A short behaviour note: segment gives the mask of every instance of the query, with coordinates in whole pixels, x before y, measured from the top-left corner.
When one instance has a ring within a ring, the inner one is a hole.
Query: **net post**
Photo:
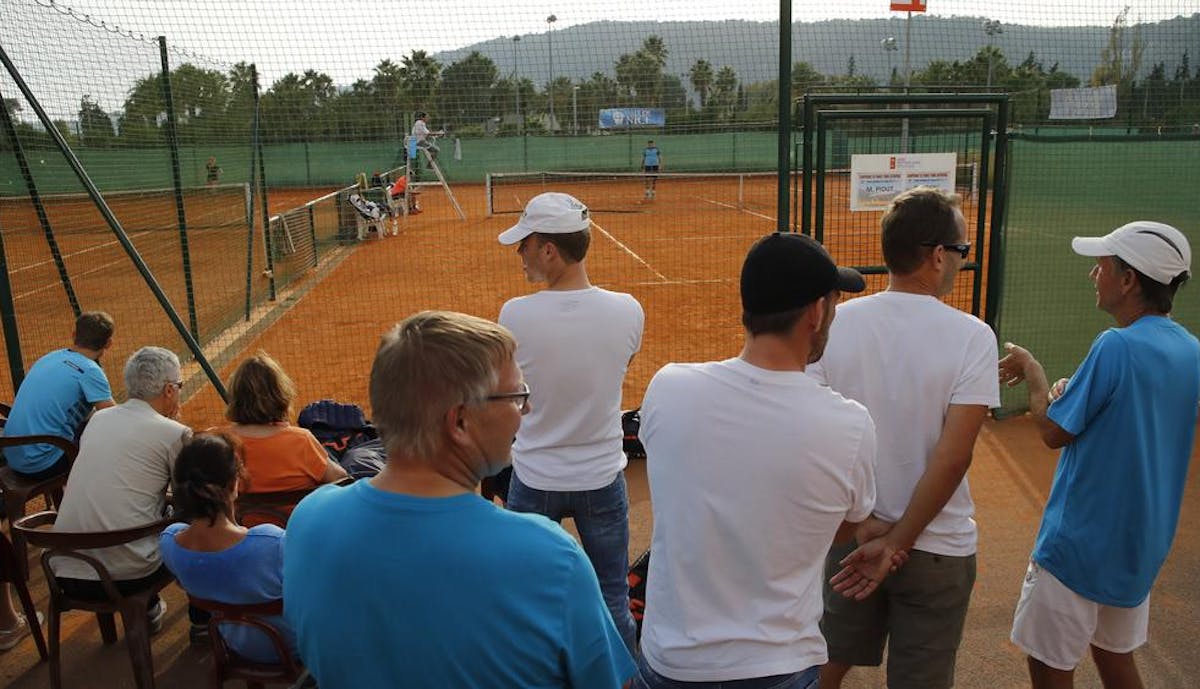
[[[493,199],[493,180],[492,173],[489,172],[485,174],[485,188],[486,210],[486,217],[492,217],[494,212]]]
[[[739,172],[738,177],[738,209],[741,210],[745,208],[745,198],[744,189],[745,175]]]
[[[12,145],[12,149],[43,233],[52,256],[60,281],[63,286],[70,306],[75,316],[78,317],[82,311],[75,292],[42,200],[28,164],[28,160],[18,137],[10,115],[6,108],[0,107],[0,121]]]
[[[157,39],[162,70],[161,77],[161,85],[166,114],[165,133],[170,154],[173,188],[180,242],[180,247],[190,332],[195,339],[200,339],[197,319],[189,247],[186,215],[183,196],[175,112],[173,105],[167,44],[165,35],[159,35]]]

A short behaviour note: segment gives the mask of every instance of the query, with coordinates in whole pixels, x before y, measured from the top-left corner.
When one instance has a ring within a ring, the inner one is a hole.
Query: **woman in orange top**
[[[346,471],[331,459],[311,432],[306,429],[290,425],[288,421],[296,394],[293,383],[276,361],[262,350],[239,363],[229,382],[229,401],[225,416],[233,425],[225,427],[242,441],[248,481],[244,492],[251,493],[299,490],[337,481],[347,476]]]

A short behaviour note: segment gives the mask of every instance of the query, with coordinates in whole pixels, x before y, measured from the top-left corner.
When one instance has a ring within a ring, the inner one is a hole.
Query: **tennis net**
[[[594,172],[541,171],[537,172],[490,172],[486,178],[486,198],[488,215],[520,213],[532,197],[544,192],[554,191],[568,193],[580,199],[593,211],[638,213],[648,212],[675,204],[701,204],[734,210],[774,211],[777,195],[777,174],[773,172],[693,172],[683,173],[661,172],[651,175],[638,172]]]
[[[182,188],[181,193],[188,228],[198,230],[236,227],[243,230],[249,225],[251,216],[249,183]],[[123,228],[129,233],[160,230],[179,231],[179,221],[174,188],[159,188],[122,191],[102,192],[102,196]],[[39,196],[55,234],[107,232],[107,227],[89,195],[83,192],[46,194]],[[30,196],[0,196],[0,214],[11,217],[35,218],[36,210]],[[8,227],[37,228],[37,222],[9,223]]]

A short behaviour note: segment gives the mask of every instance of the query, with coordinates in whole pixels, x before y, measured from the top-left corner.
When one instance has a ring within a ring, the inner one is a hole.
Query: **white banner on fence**
[[[1064,89],[1051,89],[1051,107],[1048,119],[1065,119],[1069,120],[1090,119],[1109,119],[1115,117],[1117,110],[1117,90],[1115,84],[1106,86]]]
[[[885,210],[894,197],[910,188],[918,186],[931,186],[951,193],[955,192],[957,155],[953,153],[926,153],[922,154],[860,154],[851,156],[850,211],[878,211]]]

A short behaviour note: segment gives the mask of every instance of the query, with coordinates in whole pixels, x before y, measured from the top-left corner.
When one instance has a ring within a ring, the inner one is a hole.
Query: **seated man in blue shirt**
[[[284,556],[284,615],[296,630],[300,655],[322,689],[369,687],[561,687],[618,689],[636,670],[611,618],[588,557],[568,534],[543,516],[505,511],[475,494],[480,481],[509,465],[511,446],[528,406],[529,390],[514,359],[516,343],[508,329],[480,318],[449,312],[419,312],[384,334],[370,374],[369,391],[374,419],[389,456],[380,474],[346,487],[325,487],[303,500],[289,519]]]
[[[7,436],[32,435],[53,435],[75,441],[92,411],[114,406],[111,389],[99,361],[111,344],[114,325],[111,315],[101,312],[84,312],[76,319],[72,346],[43,355],[29,370],[17,393],[3,433]],[[48,478],[68,470],[62,451],[51,445],[41,444],[10,447],[3,449],[8,463],[16,474],[35,480]]]
[[[1142,687],[1132,652],[1147,641],[1150,589],[1170,549],[1177,525],[1192,448],[1200,393],[1200,341],[1170,317],[1174,294],[1189,277],[1191,253],[1187,238],[1173,226],[1138,220],[1099,238],[1075,238],[1071,245],[1076,253],[1097,258],[1091,272],[1098,307],[1112,316],[1117,325],[1099,334],[1075,374],[1050,386],[1043,368],[1024,348],[1006,343],[1009,354],[1000,363],[1001,380],[1012,385],[1027,381],[1030,410],[1048,447],[1063,448],[1015,614],[1011,640],[1027,654],[1033,689],[1071,687],[1074,670],[1089,648],[1105,689]]]

